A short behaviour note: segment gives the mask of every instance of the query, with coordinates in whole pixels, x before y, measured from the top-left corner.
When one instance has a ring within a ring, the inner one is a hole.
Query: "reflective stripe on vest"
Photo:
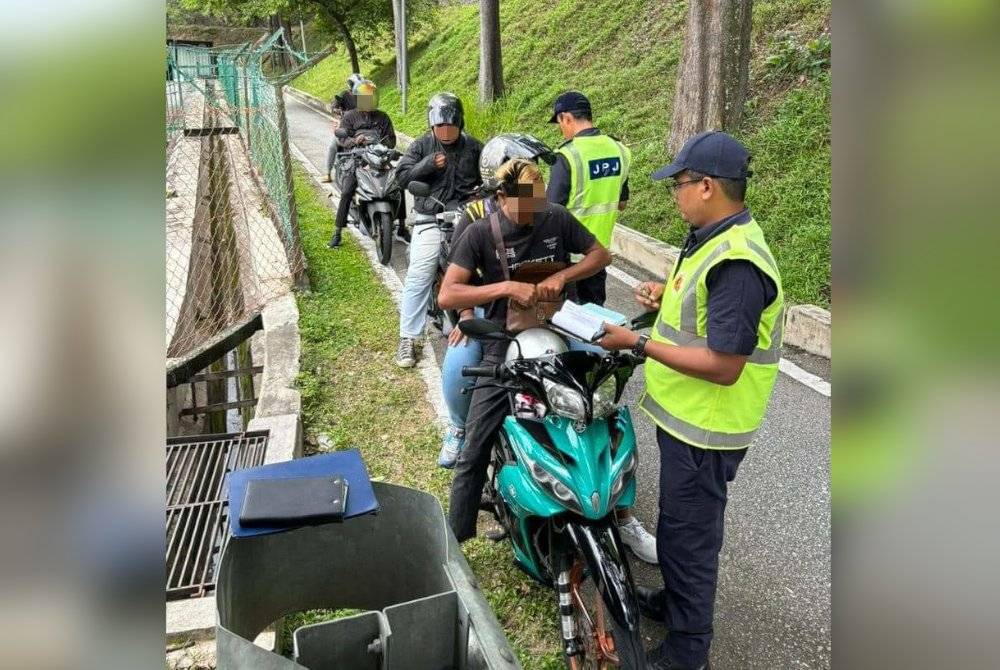
[[[771,345],[768,349],[755,348],[753,353],[748,357],[748,362],[759,364],[775,364],[780,361],[781,351],[780,339],[784,314],[783,311],[777,318],[771,332]],[[655,325],[659,334],[674,344],[681,346],[689,346],[707,348],[707,337],[701,337],[691,333],[676,329],[661,321]]]
[[[779,274],[760,227],[752,220],[729,228],[690,255],[671,277],[661,301],[661,307],[652,335],[653,340],[682,346],[707,347],[708,292],[706,282],[709,270],[724,261],[740,259],[750,261],[774,281],[777,291],[776,299],[764,309],[758,329],[759,344],[748,358],[741,375],[732,386],[723,386],[685,375],[653,360],[646,364],[647,391],[639,406],[664,430],[693,445],[711,449],[734,449],[748,446],[761,424],[777,373],[783,331],[784,297]]]
[[[696,445],[705,444],[710,444],[719,449],[736,449],[743,448],[749,445],[758,431],[757,429],[744,433],[726,433],[706,430],[689,423],[671,414],[654,400],[649,394],[645,393],[640,403],[640,407],[655,418],[656,422],[685,441]]]
[[[570,167],[570,191],[567,201],[567,209],[606,247],[610,246],[611,235],[619,213],[618,206],[623,185],[627,179],[630,171],[631,154],[627,147],[606,135],[594,135],[575,138],[557,150],[565,157]],[[598,170],[604,169],[612,173],[595,177],[591,173],[591,167]]]

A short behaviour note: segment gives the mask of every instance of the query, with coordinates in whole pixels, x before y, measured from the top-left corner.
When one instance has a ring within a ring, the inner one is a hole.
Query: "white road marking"
[[[425,339],[421,354],[418,358],[417,367],[425,383],[427,398],[435,412],[438,423],[443,428],[450,425],[450,418],[443,396],[440,369],[433,346]],[[398,309],[402,302],[403,282],[390,265],[383,265],[379,262],[374,242],[354,226],[349,225],[345,228],[352,234],[367,254],[371,265],[389,291]],[[293,142],[289,141],[291,152],[311,176],[314,182],[326,191],[332,194],[331,201],[336,205],[339,201],[339,194],[331,184],[324,184],[319,181],[322,173],[313,163]]]
[[[831,397],[831,384],[820,377],[805,370],[786,358],[782,358],[779,362],[779,370],[806,386],[827,397]],[[641,283],[639,279],[612,265],[607,268],[607,274],[633,288]]]
[[[636,288],[641,282],[627,273],[611,265],[606,269],[607,274],[615,278],[629,286],[631,288]]]
[[[801,383],[811,388],[822,395],[827,397],[831,397],[831,384],[820,377],[809,372],[798,366],[786,358],[782,358],[779,362],[779,370],[790,376]]]

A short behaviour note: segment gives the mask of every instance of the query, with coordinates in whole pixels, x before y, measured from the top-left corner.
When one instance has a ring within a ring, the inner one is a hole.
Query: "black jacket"
[[[393,149],[396,145],[396,137],[393,125],[389,116],[380,110],[364,111],[355,109],[345,112],[338,127],[348,132],[350,137],[339,141],[339,146],[346,149],[355,148],[355,139],[360,132],[371,131],[369,135],[375,134],[377,140],[381,138],[384,145]]]
[[[428,131],[410,145],[396,167],[396,181],[404,190],[411,180],[421,181],[429,184],[432,195],[452,208],[476,197],[476,191],[481,185],[479,166],[482,142],[462,132],[458,141],[450,146],[444,146],[435,138],[432,131]],[[440,211],[440,206],[428,198],[416,197],[414,205],[414,211],[424,214],[432,214]],[[435,168],[433,157],[435,153],[444,151],[448,159],[443,169]]]

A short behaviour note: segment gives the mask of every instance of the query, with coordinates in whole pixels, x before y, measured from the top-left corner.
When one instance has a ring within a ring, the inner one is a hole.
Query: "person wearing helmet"
[[[359,73],[352,73],[347,80],[347,89],[336,95],[331,102],[331,113],[335,116],[341,116],[346,112],[357,108],[356,99],[353,93],[353,87],[365,79]],[[326,174],[320,179],[324,183],[330,183],[339,147],[338,141],[334,137],[328,149],[326,167]]]
[[[465,337],[456,327],[449,335],[448,344],[442,365],[442,392],[450,414],[451,424],[446,430],[437,464],[444,468],[453,467],[464,444],[466,418],[471,397],[462,390],[472,386],[473,379],[461,376],[461,367],[478,365],[482,354],[479,343]],[[551,164],[553,157],[552,151],[545,143],[531,135],[518,133],[506,133],[494,137],[484,145],[480,156],[479,169],[483,184],[481,190],[485,197],[466,204],[452,235],[452,247],[456,244],[473,221],[484,218],[497,209],[496,193],[500,186],[495,175],[501,165],[514,158],[521,158],[533,161],[541,159]],[[472,307],[461,311],[460,321],[475,316]]]
[[[357,101],[358,107],[345,113],[339,127],[348,132],[348,137],[337,141],[342,149],[351,149],[372,143],[380,143],[391,148],[396,146],[396,137],[393,125],[389,116],[378,109],[378,93],[376,85],[368,80],[364,80],[355,85],[353,93]],[[357,185],[356,178],[353,170],[349,170],[343,175],[340,187],[340,198],[336,215],[334,234],[328,245],[331,248],[339,247],[342,240],[342,230],[346,224],[352,198]],[[404,217],[402,204],[397,215],[401,225]]]
[[[611,254],[563,206],[546,202],[544,181],[537,165],[521,157],[505,162],[496,173],[499,190],[496,197],[497,209],[486,219],[481,219],[470,225],[454,246],[438,299],[439,305],[446,309],[462,309],[483,306],[486,318],[505,326],[508,301],[531,306],[538,299],[552,300],[561,295],[567,283],[592,275],[611,264]],[[506,390],[490,386],[483,386],[473,391],[467,419],[466,441],[456,463],[450,498],[449,523],[459,543],[474,536],[479,505],[495,436],[509,410]],[[537,285],[507,280],[498,257],[491,229],[494,222],[499,225],[511,272],[524,263],[540,261],[568,262],[571,254],[584,254],[581,261],[549,276]],[[503,362],[508,342],[482,342],[483,364],[494,365]],[[479,286],[473,279],[478,273],[481,277]]]
[[[464,132],[464,114],[461,100],[452,93],[438,93],[430,99],[427,108],[429,130],[411,144],[397,165],[396,172],[397,183],[403,190],[413,180],[428,183],[432,196],[452,210],[475,197],[481,184],[479,165],[482,143]],[[441,232],[436,226],[428,226],[412,239],[400,313],[399,344],[394,363],[408,369],[416,364],[417,344],[424,334],[427,312],[436,273],[441,242]],[[414,212],[431,216],[441,210],[432,198],[418,197],[414,201]]]

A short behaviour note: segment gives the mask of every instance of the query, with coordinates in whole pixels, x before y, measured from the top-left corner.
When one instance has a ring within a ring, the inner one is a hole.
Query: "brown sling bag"
[[[555,261],[541,262],[527,262],[518,267],[512,277],[510,273],[507,258],[506,247],[503,241],[498,212],[493,212],[489,218],[492,236],[505,280],[536,284],[567,267],[568,263]],[[565,300],[564,295],[555,300],[538,300],[533,307],[525,307],[508,298],[506,328],[509,332],[518,333],[531,328],[546,325],[548,321],[561,307]]]

